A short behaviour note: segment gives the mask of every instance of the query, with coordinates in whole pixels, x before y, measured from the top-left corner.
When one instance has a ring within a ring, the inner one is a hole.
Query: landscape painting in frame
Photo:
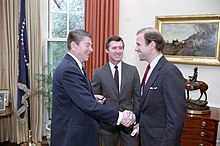
[[[0,92],[0,111],[4,111],[5,109],[5,94],[2,92]]]
[[[164,48],[163,53],[168,60],[174,63],[188,64],[211,65],[220,65],[219,38],[220,34],[219,30],[220,24],[220,15],[194,15],[192,16],[156,16],[156,26],[163,36],[166,43]]]

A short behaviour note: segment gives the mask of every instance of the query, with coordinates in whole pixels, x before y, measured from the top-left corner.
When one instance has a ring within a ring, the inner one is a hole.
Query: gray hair
[[[151,27],[146,27],[148,28],[144,28],[138,31],[137,34],[137,35],[141,33],[144,33],[144,37],[146,45],[150,44],[153,40],[154,41],[156,45],[155,49],[159,51],[162,51],[164,49],[165,43],[164,39],[160,32],[155,28]]]
[[[84,30],[80,29],[75,29],[77,30],[70,31],[68,35],[67,42],[67,46],[69,51],[71,48],[71,44],[70,46],[71,42],[75,42],[77,45],[82,41],[84,37],[87,37],[92,38],[92,35],[88,32]]]

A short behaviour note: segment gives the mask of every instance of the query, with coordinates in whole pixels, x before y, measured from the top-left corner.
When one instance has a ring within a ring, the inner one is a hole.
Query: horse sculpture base
[[[210,109],[206,110],[193,110],[187,109],[187,113],[189,114],[196,115],[201,115],[210,114],[211,110]]]
[[[207,107],[208,102],[204,100],[187,100],[187,113],[192,114],[208,114],[210,113],[210,109],[208,105]]]

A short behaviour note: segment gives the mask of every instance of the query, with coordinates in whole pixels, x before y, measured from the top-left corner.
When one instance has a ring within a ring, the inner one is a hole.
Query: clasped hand
[[[104,95],[94,95],[96,99],[97,102],[101,104],[105,104],[104,103],[106,100],[106,95],[102,96]]]
[[[128,110],[126,110],[122,112],[123,116],[121,122],[121,124],[127,127],[131,126],[133,123],[134,125],[134,123],[136,119],[135,120],[135,115],[133,114],[134,113]]]

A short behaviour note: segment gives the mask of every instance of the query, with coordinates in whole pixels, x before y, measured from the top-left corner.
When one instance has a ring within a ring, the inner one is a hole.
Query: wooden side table
[[[181,139],[182,146],[216,146],[216,142],[218,126],[218,122],[220,121],[219,116],[219,108],[217,108],[211,107],[210,110],[211,110],[210,114],[199,115],[187,114],[186,119],[184,125],[183,131],[182,140]]]
[[[5,109],[4,111],[0,111],[0,118],[4,117],[9,116],[12,114],[12,105],[10,102],[9,104]]]

